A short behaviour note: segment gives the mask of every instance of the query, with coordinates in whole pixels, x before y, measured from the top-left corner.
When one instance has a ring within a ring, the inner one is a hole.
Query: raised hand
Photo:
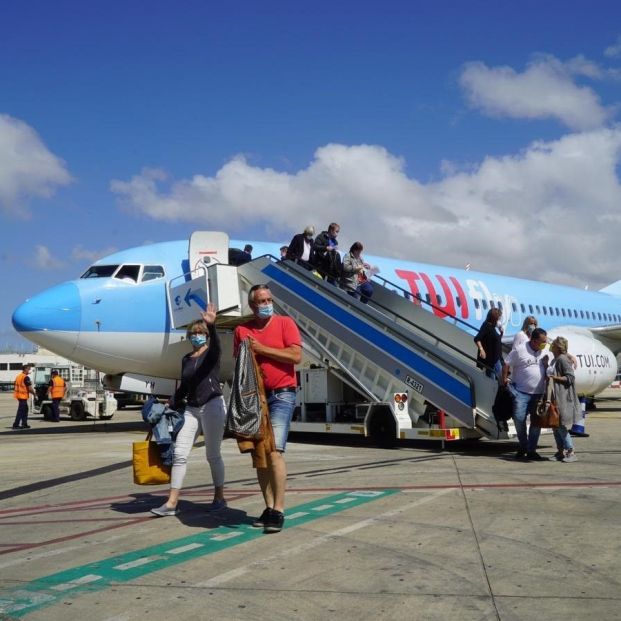
[[[214,325],[216,318],[216,312],[217,308],[215,304],[209,303],[207,306],[207,310],[201,313],[202,318],[206,325]]]

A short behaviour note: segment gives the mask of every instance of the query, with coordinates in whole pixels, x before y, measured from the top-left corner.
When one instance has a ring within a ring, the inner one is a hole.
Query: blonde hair
[[[557,336],[553,341],[551,345],[555,347],[559,350],[561,354],[567,354],[568,350],[568,340],[561,336]]]
[[[208,334],[208,329],[204,321],[202,320],[197,320],[193,322],[187,327],[186,333],[186,337],[188,341],[193,333],[199,333]]]
[[[538,322],[536,318],[532,315],[529,315],[524,319],[521,330],[525,332],[526,332],[529,324],[534,323],[536,328],[537,326],[538,328]]]

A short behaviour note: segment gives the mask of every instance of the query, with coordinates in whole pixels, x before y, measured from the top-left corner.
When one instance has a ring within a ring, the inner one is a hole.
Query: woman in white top
[[[529,341],[532,333],[534,329],[538,327],[537,319],[534,316],[530,315],[525,318],[521,330],[517,332],[515,336],[512,344],[512,348],[514,349],[521,345],[522,345]]]

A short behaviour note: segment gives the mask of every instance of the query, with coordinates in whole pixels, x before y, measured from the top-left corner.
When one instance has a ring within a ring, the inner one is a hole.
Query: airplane
[[[52,287],[28,299],[14,311],[12,319],[15,330],[33,342],[60,355],[106,373],[107,388],[144,393],[146,383],[156,394],[170,394],[179,375],[181,357],[190,349],[183,329],[175,329],[171,320],[172,305],[197,305],[195,311],[197,318],[200,301],[194,294],[169,302],[166,291],[169,281],[191,272],[187,239],[146,245],[114,253],[95,262],[78,278]],[[570,351],[577,360],[576,389],[581,395],[595,395],[610,385],[617,374],[616,354],[621,350],[621,280],[597,292],[525,279],[377,256],[365,255],[365,261],[374,266],[375,278],[414,302],[474,335],[492,304],[503,310],[504,340],[511,341],[527,315],[535,315],[551,339],[560,334],[569,340]],[[252,243],[254,257],[265,255],[280,256],[281,243],[230,240],[230,249]],[[222,378],[232,376],[232,355],[222,357]],[[223,334],[223,352],[232,351],[230,330]]]

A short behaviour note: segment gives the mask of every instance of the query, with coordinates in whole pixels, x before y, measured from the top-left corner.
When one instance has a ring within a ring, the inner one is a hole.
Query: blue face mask
[[[273,314],[273,306],[272,304],[268,304],[266,305],[262,305],[258,307],[257,314],[258,317],[264,319],[270,318]]]
[[[190,341],[193,346],[197,348],[202,346],[206,344],[207,340],[207,337],[203,334],[194,334],[190,336]]]

